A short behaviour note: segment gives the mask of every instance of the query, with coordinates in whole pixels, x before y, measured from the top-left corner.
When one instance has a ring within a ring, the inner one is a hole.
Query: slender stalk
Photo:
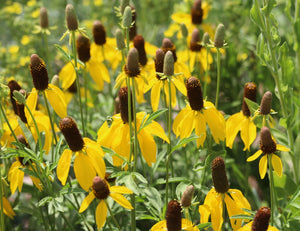
[[[60,213],[68,227],[71,229],[69,230],[75,231],[75,230],[72,226],[71,224],[66,217],[64,213],[65,212],[60,212]]]
[[[108,209],[113,221],[118,229],[119,230],[121,231],[121,229],[117,221],[114,216],[112,211],[109,206],[106,200],[104,200],[105,203]]]
[[[134,157],[134,166],[133,170],[134,172],[136,171],[137,157],[138,137],[137,139],[137,128],[136,111],[136,91],[135,82],[134,78],[131,78],[132,84],[131,82],[132,88],[132,106],[133,110],[134,128],[134,141],[133,145],[134,151],[133,149]]]
[[[209,48],[206,46],[206,67],[205,74],[204,89],[204,95],[203,93],[204,99],[207,95],[207,90],[208,74],[208,64],[209,66],[208,61]]]
[[[88,119],[88,111],[87,100],[88,102],[87,93],[87,88],[88,90],[87,81],[87,71],[85,67],[83,71],[84,88],[84,99],[85,97],[84,106],[85,120],[87,123]]]
[[[220,71],[221,66],[220,63],[220,50],[221,49],[217,48],[217,87],[216,92],[215,107],[217,110],[218,106],[219,97],[220,83],[220,74],[221,76]]]
[[[0,169],[0,209],[1,207],[0,216],[0,221],[1,227],[0,225],[1,230],[5,230],[4,221],[5,223],[4,216],[4,210],[3,201],[4,193],[2,189],[2,169]]]
[[[49,56],[50,52],[49,53],[48,41],[48,37],[46,31],[44,31],[43,30],[42,35],[44,42],[45,54],[46,58],[46,62],[48,65],[48,72],[51,77],[52,75],[52,69]]]
[[[273,226],[274,222],[274,213],[276,210],[277,206],[276,202],[277,203],[275,190],[274,183],[273,172],[272,161],[271,163],[272,158],[272,154],[268,154],[269,170],[269,180],[270,186],[271,208],[271,216],[270,225]]]
[[[42,220],[42,222],[44,225],[46,231],[48,231],[49,230],[48,223],[45,219],[42,209],[42,207],[39,207],[40,212]]]
[[[223,193],[221,194],[222,198],[222,211],[223,213],[222,214],[223,218],[222,231],[225,231],[225,228],[226,214],[225,199],[225,194]]]

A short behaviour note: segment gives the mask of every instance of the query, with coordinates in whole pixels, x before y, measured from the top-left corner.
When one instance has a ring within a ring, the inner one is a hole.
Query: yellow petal
[[[141,151],[142,154],[148,165],[151,166],[151,164],[156,162],[156,152],[157,152],[156,148],[156,144],[151,134],[147,133],[144,128],[139,132],[138,137],[138,139]]]
[[[34,114],[35,109],[36,109],[38,93],[34,87],[26,100],[26,103],[28,107],[32,114]],[[28,113],[27,107],[25,107],[25,115],[27,119],[29,125],[30,123],[31,125],[32,120],[32,116],[31,118],[29,111]]]
[[[111,197],[119,204],[123,207],[127,209],[133,209],[133,208],[128,200],[122,195],[118,193],[111,193],[110,196]]]
[[[88,156],[80,152],[79,153],[75,158],[74,163],[74,170],[76,178],[81,187],[86,191],[88,191],[90,187],[91,187],[93,183],[93,179],[96,175],[96,173],[95,169],[94,169],[90,159]]]
[[[48,87],[49,88],[45,90],[46,96],[55,112],[62,118],[66,117],[67,115],[67,105],[65,101],[63,92],[57,87],[55,85],[51,84],[49,84]]]
[[[10,186],[11,192],[13,195],[18,187],[19,192],[21,192],[23,184],[24,174],[24,172],[18,168],[22,167],[21,163],[19,161],[15,161],[11,166],[8,173],[8,181],[10,182]]]
[[[159,137],[165,141],[169,143],[169,140],[163,129],[160,124],[153,120],[149,125],[144,128],[148,133]]]
[[[72,155],[72,151],[69,149],[65,149],[60,158],[57,167],[57,176],[60,181],[61,181],[62,185],[65,185],[69,172]]]
[[[132,194],[133,192],[131,190],[124,186],[114,186],[110,187],[110,192],[122,194]]]
[[[80,213],[86,210],[89,205],[95,197],[94,193],[92,191],[90,192],[89,192],[88,196],[86,196],[84,200],[82,202],[80,207],[79,212]]]
[[[263,155],[259,163],[259,171],[261,179],[263,179],[265,177],[267,170],[267,155]]]
[[[250,222],[239,229],[238,231],[251,231],[252,229],[252,225],[253,221]],[[269,229],[267,230],[269,231]]]
[[[181,81],[176,78],[172,78],[172,81],[178,90],[185,96],[187,95],[187,90],[185,84]]]
[[[226,124],[226,146],[232,149],[232,146],[234,141],[236,137],[238,132],[241,130],[242,126],[242,121],[246,118],[241,112],[234,114],[227,119]]]
[[[282,175],[283,168],[282,166],[282,162],[280,158],[281,157],[276,156],[278,155],[272,154],[271,157],[272,166],[278,176],[281,177]]]
[[[276,145],[276,149],[280,151],[289,152],[290,150],[290,149],[282,145],[278,144]]]
[[[197,148],[199,148],[199,146],[203,146],[203,144],[206,138],[206,125],[204,116],[199,112],[197,112],[195,122],[195,134],[201,138],[197,138]]]
[[[101,200],[96,209],[95,215],[96,217],[96,221],[97,227],[98,229],[102,228],[105,223],[107,215],[107,208],[106,204],[104,200]]]
[[[190,25],[191,23],[191,18],[190,14],[185,13],[181,12],[177,12],[179,13],[175,13],[171,15],[171,19],[176,22],[180,24],[183,23],[187,25]]]
[[[183,120],[188,112],[192,110],[190,108],[188,105],[187,107],[181,110],[176,117],[173,122],[173,131],[175,134],[177,138],[180,134],[181,127],[183,122]]]
[[[243,150],[250,150],[250,145],[252,144],[256,137],[256,127],[254,123],[252,122],[250,117],[245,120],[244,120],[242,129],[241,130],[241,137],[243,141],[245,146]]]
[[[257,159],[262,153],[263,152],[259,149],[258,151],[251,156],[247,158],[247,162],[253,161]]]
[[[15,216],[16,215],[11,206],[8,200],[4,197],[2,197],[3,205],[3,210],[4,214],[5,214],[11,218],[12,220],[14,215]]]
[[[206,223],[208,222],[210,214],[211,214],[210,209],[211,208],[207,205],[206,204],[199,206],[200,220],[200,222],[201,224]]]
[[[193,110],[191,110],[187,112],[185,116],[182,120],[181,125],[179,128],[180,129],[179,132],[181,134],[179,134],[181,138],[186,138],[190,136],[195,126],[194,119],[195,121],[195,115]]]
[[[167,220],[162,220],[164,221],[160,221],[154,225],[152,227],[150,231],[160,231],[167,230],[166,221]]]
[[[156,81],[152,88],[151,93],[151,104],[153,111],[156,111],[158,109],[160,96],[161,90],[161,83],[160,81]]]
[[[251,207],[248,201],[243,195],[241,191],[236,189],[229,189],[229,191],[228,191],[233,199],[238,205],[239,207],[249,209],[247,210],[251,210]],[[242,212],[245,213],[247,212]]]
[[[101,69],[99,65],[101,64],[97,62],[93,62],[92,60],[89,60],[88,64],[87,62],[87,67],[91,76],[95,82],[97,86],[98,86],[100,91],[102,91],[104,86],[104,81],[101,75]]]
[[[65,90],[69,88],[74,82],[76,79],[76,73],[74,68],[71,62],[70,62],[66,64],[59,73],[59,79],[62,80],[62,88]]]

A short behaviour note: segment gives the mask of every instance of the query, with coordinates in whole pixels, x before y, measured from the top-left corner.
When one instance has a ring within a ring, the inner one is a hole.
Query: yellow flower
[[[102,178],[103,177],[98,177],[95,177],[91,185],[89,186],[93,185],[91,190],[87,196],[82,202],[79,212],[80,213],[86,210],[90,203],[96,198],[100,200],[98,205],[97,206],[95,214],[97,227],[98,229],[102,228],[105,223],[107,215],[107,204],[106,200],[109,196],[110,197],[123,207],[127,209],[133,209],[133,208],[130,203],[122,194],[132,194],[133,192],[129,189],[124,186],[110,186],[107,182],[107,181]]]
[[[193,231],[197,231],[199,230],[190,220],[183,218],[182,217],[181,224],[181,230]],[[157,223],[153,226],[152,225],[151,231],[167,231],[167,225],[166,220],[164,220]]]
[[[21,39],[21,44],[25,46],[26,45],[30,42],[30,37],[26,35],[23,35]]]
[[[83,189],[87,191],[92,183],[93,179],[97,174],[102,177],[105,177],[105,164],[103,158],[104,154],[101,148],[97,143],[93,141],[88,138],[82,138],[80,133],[74,120],[70,117],[66,117],[61,120],[59,125],[62,132],[68,144],[70,149],[65,149],[62,154],[59,160],[57,167],[57,178],[61,181],[62,185],[65,185],[68,176],[72,158],[72,156],[75,156],[73,166],[75,175],[78,182]]]
[[[19,3],[15,2],[7,6],[2,9],[3,11],[3,13],[8,14],[21,14],[22,12],[22,5]]]
[[[275,139],[272,138],[269,128],[265,127],[264,126],[261,130],[261,136],[260,149],[255,153],[247,159],[248,162],[256,160],[256,159],[262,155],[262,156],[259,162],[259,171],[261,179],[265,177],[267,170],[268,160],[268,156],[270,156],[270,159],[272,163],[272,166],[278,176],[281,177],[283,169],[281,159],[276,155],[275,154],[276,151],[283,151],[288,153],[289,149],[282,145],[276,143]]]
[[[240,231],[250,231],[254,230],[252,228],[253,221],[250,222],[246,224],[246,225],[239,229],[237,230]],[[276,227],[270,226],[267,227],[269,228],[265,231],[279,231]]]
[[[8,200],[4,197],[2,197],[3,206],[3,210],[4,214],[5,214],[12,219],[13,219],[16,214],[15,213]]]
[[[221,113],[217,110],[211,102],[203,100],[201,88],[199,80],[194,77],[190,77],[187,81],[187,93],[190,105],[188,105],[183,109],[179,113],[176,117],[173,123],[173,130],[176,136],[180,136],[181,140],[183,138],[189,137],[195,128],[195,134],[200,137],[197,139],[197,147],[202,146],[206,138],[206,124],[208,124],[215,142],[223,141],[225,138],[225,122],[224,118]]]

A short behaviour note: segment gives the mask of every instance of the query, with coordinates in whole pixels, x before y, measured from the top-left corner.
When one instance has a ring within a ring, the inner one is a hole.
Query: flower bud
[[[94,20],[93,27],[93,36],[95,44],[100,45],[104,45],[106,42],[106,31],[103,25],[100,21],[96,20],[95,22]]]
[[[132,15],[131,8],[130,6],[126,6],[124,11],[122,24],[123,26],[124,27],[129,28],[131,26],[132,20]]]
[[[37,54],[32,54],[31,57],[30,70],[33,81],[34,87],[38,90],[43,91],[43,90],[47,89],[49,80],[47,71],[46,66],[44,62]]]
[[[59,87],[59,76],[58,75],[54,75],[51,81],[51,85],[52,84],[56,86]]]
[[[175,200],[171,200],[168,204],[166,214],[166,218],[167,230],[174,231],[180,231],[181,229],[182,224],[181,221],[181,207],[179,202]]]
[[[143,36],[139,35],[136,35],[133,40],[134,47],[138,50],[139,58],[139,63],[143,66],[147,64],[147,58],[145,49],[144,45],[145,47],[145,42]]]
[[[164,58],[165,54],[163,50],[158,48],[156,52],[155,61],[155,68],[156,72],[163,73],[164,62]],[[157,79],[160,79],[161,78],[157,73],[156,75]]]
[[[247,116],[248,118],[251,114],[250,111],[246,102],[244,99],[245,98],[246,98],[252,101],[256,102],[256,94],[257,90],[256,84],[252,82],[249,82],[245,84],[244,89],[243,104],[242,107],[243,115]]]
[[[193,185],[189,185],[184,192],[181,198],[181,203],[182,207],[188,207],[192,204],[191,203],[193,196],[195,190]]]
[[[200,43],[200,33],[198,29],[196,28],[195,28],[192,33],[190,44],[190,50],[195,52],[199,52],[201,50],[202,46]]]
[[[48,13],[46,8],[45,7],[41,7],[40,10],[40,27],[44,29],[47,29],[49,27],[48,18]]]
[[[121,87],[119,91],[119,109],[121,116],[121,118],[124,124],[128,123],[129,122],[128,107],[128,88],[126,87]],[[133,107],[131,107],[131,121],[133,121]],[[132,101],[131,104],[132,106]]]
[[[12,80],[8,82],[8,86],[10,90],[10,98],[15,114],[17,114],[16,102],[14,98],[13,91],[16,91],[14,90],[18,91],[22,88],[21,87],[15,80]]]
[[[260,114],[265,115],[271,114],[270,113],[272,102],[272,93],[270,91],[266,91],[268,92],[265,92],[261,101],[260,110]]]
[[[164,75],[168,76],[172,76],[174,73],[174,62],[173,53],[171,51],[167,51],[164,58],[164,62],[163,71]]]
[[[212,165],[212,178],[215,189],[218,193],[225,193],[229,190],[229,186],[225,169],[225,165],[224,161],[221,157],[217,157],[213,160]]]
[[[17,114],[20,118],[22,121],[22,122],[26,123],[28,122],[26,117],[25,114],[25,104],[27,96],[27,92],[23,89],[22,89],[18,91],[14,91],[14,96],[16,97],[17,101],[16,108],[17,106]]]
[[[206,46],[210,44],[210,37],[208,33],[206,31],[203,36],[203,37],[202,41],[203,39],[203,44]]]
[[[92,189],[94,194],[96,198],[100,200],[105,199],[109,196],[110,192],[109,188],[106,181],[100,177],[99,176],[95,176],[93,180],[93,182]]]
[[[139,54],[137,49],[135,48],[131,48],[128,53],[126,67],[125,65],[126,70],[125,71],[129,77],[135,77],[140,74],[139,58]]]
[[[192,23],[195,24],[201,24],[203,19],[203,15],[202,2],[201,0],[195,0],[195,1],[192,7],[191,12]]]
[[[261,151],[265,154],[270,154],[275,152],[276,150],[276,144],[272,138],[271,133],[268,127],[262,127],[260,135],[261,135],[260,146]]]
[[[19,91],[15,90],[14,89],[13,94],[17,101],[17,104],[25,104],[26,100],[26,95],[27,95],[25,90],[21,89]]]
[[[134,7],[132,6],[131,5],[132,17],[132,25],[130,26],[129,33],[129,38],[131,42],[137,34],[136,21],[136,11]]]
[[[266,207],[261,207],[257,212],[254,218],[251,229],[253,231],[264,231],[268,230],[269,225],[269,221],[271,212],[270,213],[270,208]]]
[[[192,76],[193,77],[188,78],[186,82],[187,94],[190,106],[193,109],[191,110],[199,111],[203,109],[203,98],[200,81],[196,78]]]
[[[181,23],[180,26],[181,32],[184,38],[186,38],[188,35],[188,31],[186,25],[183,23]]]
[[[79,60],[80,60],[85,63],[85,62],[89,61],[90,57],[90,40],[86,37],[80,34],[78,35],[76,42],[76,47],[78,55]]]
[[[163,49],[164,53],[167,53],[167,51],[171,51],[173,53],[174,61],[175,62],[177,61],[176,48],[175,46],[169,38],[164,38],[162,44],[162,51]]]
[[[116,36],[115,34],[116,38],[116,41],[117,47],[119,50],[123,50],[125,47],[124,37],[122,31],[119,29],[116,30]]]
[[[68,4],[66,7],[65,11],[67,26],[68,30],[73,31],[77,30],[78,28],[78,24],[77,17],[75,11],[75,10],[72,4]]]
[[[66,117],[60,120],[59,127],[64,136],[66,141],[68,144],[70,149],[74,152],[82,150],[84,146],[84,142],[80,133],[77,127],[77,125],[75,121],[70,117]]]
[[[216,30],[215,36],[214,39],[214,46],[217,48],[222,48],[224,44],[225,32],[225,28],[223,24],[219,24]]]

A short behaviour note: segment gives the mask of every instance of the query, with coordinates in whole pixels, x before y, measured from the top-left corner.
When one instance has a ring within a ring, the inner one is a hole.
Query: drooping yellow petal
[[[282,175],[283,168],[282,166],[282,162],[280,158],[281,157],[276,156],[278,155],[272,154],[270,155],[272,155],[271,158],[272,166],[278,176],[281,177]]]
[[[199,206],[200,222],[201,224],[209,222],[208,221],[211,213],[210,211],[210,207],[208,205],[204,204]]]
[[[65,149],[60,158],[57,167],[57,176],[60,181],[61,181],[62,185],[65,185],[69,172],[71,161],[72,155],[72,151],[69,149]]]
[[[127,75],[123,72],[122,72],[117,76],[117,80],[116,78],[114,89],[116,89],[122,86],[123,83],[127,81],[125,81],[127,77]]]
[[[290,150],[290,149],[282,145],[278,144],[276,145],[276,149],[280,151],[289,152]]]
[[[197,112],[196,114],[195,123],[195,134],[200,137],[198,138],[197,139],[197,148],[199,148],[199,146],[203,146],[203,144],[206,138],[206,124],[205,119],[201,112]]]
[[[185,96],[187,95],[187,90],[185,84],[181,81],[176,78],[172,78],[172,81],[178,90]]]
[[[245,116],[241,112],[234,114],[227,119],[226,124],[226,146],[232,149],[233,143],[237,135],[238,131],[240,131],[242,127],[242,122],[245,118]]]
[[[91,58],[87,63],[87,68],[89,71],[91,76],[99,88],[100,91],[102,91],[104,86],[104,79],[106,82],[110,82],[109,74],[107,69],[103,63],[96,61]]]
[[[96,176],[96,172],[94,168],[90,158],[86,155],[80,152],[79,152],[74,161],[74,170],[76,178],[81,187],[86,191],[88,191],[90,187],[91,187],[93,183],[93,178]]]
[[[260,158],[259,167],[259,171],[261,179],[263,179],[265,177],[267,170],[267,155],[263,155],[261,159]]]
[[[241,131],[241,137],[243,141],[245,146],[243,150],[250,150],[250,145],[252,144],[256,137],[256,127],[254,123],[252,122],[250,117],[245,120],[244,119],[243,125]]]
[[[128,200],[122,195],[118,193],[111,193],[110,196],[111,197],[119,204],[123,207],[127,209],[133,209],[133,208]]]
[[[23,184],[24,174],[24,172],[18,168],[22,167],[22,165],[19,161],[15,161],[11,166],[8,173],[8,181],[10,182],[10,186],[11,192],[13,195],[18,187],[19,192],[21,192]]]
[[[252,229],[252,225],[253,221],[252,221],[248,223],[239,229],[238,231],[251,231]]]
[[[261,151],[260,149],[251,156],[247,158],[247,162],[250,162],[255,160],[263,153],[262,150]]]
[[[62,80],[62,88],[65,90],[69,88],[74,82],[76,79],[76,73],[74,67],[71,62],[68,62],[61,70],[59,73],[59,79]]]
[[[187,112],[184,118],[183,118],[179,127],[179,134],[181,139],[184,138],[186,138],[190,136],[195,126],[194,119],[195,121],[195,115],[193,110],[189,110],[191,111],[187,111]]]
[[[35,109],[36,109],[38,93],[36,89],[34,87],[26,100],[26,103],[32,114],[34,114]],[[31,124],[32,120],[32,117],[30,115],[29,110],[28,112],[27,107],[25,107],[25,115],[29,124]]]
[[[153,120],[151,123],[144,128],[147,132],[148,133],[159,137],[165,141],[169,143],[169,140],[163,129],[160,124]],[[149,116],[148,114],[147,119]]]
[[[182,230],[194,231],[198,231],[199,230],[190,220],[183,218],[182,219]]]
[[[3,205],[3,210],[4,214],[5,214],[12,219],[14,218],[12,217],[16,215],[8,200],[4,197],[2,197]]]
[[[152,88],[151,93],[151,104],[153,111],[157,111],[159,105],[159,101],[161,92],[161,84],[163,84],[159,81],[156,81]]]
[[[80,207],[79,212],[80,213],[86,210],[90,203],[92,202],[95,197],[94,193],[91,191],[89,193],[82,202]]]
[[[150,231],[158,231],[167,230],[166,221],[167,220],[163,220],[161,221],[160,221],[154,225],[152,227]]]
[[[96,209],[95,215],[96,217],[96,221],[97,227],[98,229],[102,228],[105,223],[107,215],[107,208],[106,204],[104,200],[101,200],[98,205]]]
[[[110,192],[122,194],[132,194],[133,192],[131,190],[124,186],[114,186],[110,187]]]
[[[177,138],[180,134],[180,128],[184,118],[185,118],[186,114],[191,110],[189,106],[186,106],[186,108],[182,109],[178,114],[174,120],[173,123],[173,131],[175,134]]]
[[[67,115],[67,105],[65,101],[63,92],[57,87],[56,86],[52,84],[48,84],[48,89],[46,89],[45,94],[46,92],[46,96],[55,112],[62,118],[66,117]]]
[[[151,164],[156,162],[156,152],[157,152],[156,148],[156,144],[151,134],[147,133],[145,129],[143,129],[139,132],[138,137],[138,139],[141,151],[142,154],[148,165],[151,166]]]

